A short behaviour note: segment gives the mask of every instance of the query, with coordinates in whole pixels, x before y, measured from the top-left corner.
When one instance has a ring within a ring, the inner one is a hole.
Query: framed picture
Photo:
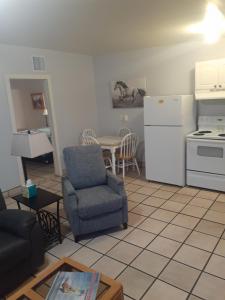
[[[132,108],[143,107],[143,101],[144,97],[146,94],[146,79],[144,78],[137,78],[139,79],[123,80],[116,80],[111,82],[111,86],[112,100],[113,108]]]
[[[32,101],[33,105],[34,110],[35,109],[44,110],[45,108],[44,98],[43,93],[32,93],[31,96]]]

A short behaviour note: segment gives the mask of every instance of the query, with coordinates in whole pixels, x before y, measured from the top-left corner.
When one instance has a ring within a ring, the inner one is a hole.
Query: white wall
[[[38,109],[34,109],[31,97],[31,93],[43,93],[45,99],[43,83],[43,80],[34,79],[32,80],[26,79],[28,80],[20,79],[10,80],[11,89],[15,113],[16,123],[17,130],[32,129],[41,128],[46,126],[45,116],[43,116],[43,110]]]
[[[47,72],[43,73],[51,76],[55,115],[58,128],[59,144],[61,152],[64,147],[78,143],[78,138],[81,130],[86,127],[97,127],[96,112],[96,105],[94,79],[93,66],[92,57],[85,55],[58,52],[54,51],[28,48],[26,47],[17,47],[4,45],[0,45],[0,74],[1,78],[0,85],[0,150],[0,186],[4,191],[19,185],[19,177],[16,159],[10,155],[10,150],[12,130],[9,107],[6,89],[5,75],[14,74],[34,74],[32,71],[31,56],[36,55],[45,56],[46,60]]]
[[[201,43],[189,43],[176,45],[168,47],[146,49],[96,57],[94,62],[95,64],[95,72],[96,92],[98,111],[98,118],[99,130],[101,134],[107,134],[117,132],[120,126],[124,125],[120,120],[120,114],[127,114],[129,118],[127,125],[135,130],[142,141],[143,139],[143,108],[117,109],[113,109],[112,106],[110,91],[110,81],[115,80],[141,78],[145,77],[147,80],[147,95],[154,95],[185,94],[193,94],[194,90],[194,72],[195,62],[203,60],[225,58],[225,40],[222,41],[215,45],[208,45]],[[201,105],[200,109],[200,113],[215,114],[213,113],[225,114],[225,101],[221,101],[215,106],[215,102]]]

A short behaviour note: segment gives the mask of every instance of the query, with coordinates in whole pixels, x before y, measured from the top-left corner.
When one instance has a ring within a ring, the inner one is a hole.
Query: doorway
[[[50,78],[47,76],[38,76],[33,75],[29,76],[22,76],[9,76],[7,79],[7,90],[10,108],[13,132],[18,132],[28,130],[40,132],[44,132],[47,136],[54,149],[52,153],[45,154],[33,159],[26,159],[26,166],[28,177],[35,180],[40,179],[45,179],[50,178],[56,175],[61,176],[62,172],[59,151],[57,129],[55,119],[54,109],[51,88]],[[21,184],[24,184],[24,177],[21,160],[20,158],[17,158]]]

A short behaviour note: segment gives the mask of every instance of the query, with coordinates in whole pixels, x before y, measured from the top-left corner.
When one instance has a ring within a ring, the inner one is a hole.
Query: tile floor
[[[187,187],[182,188],[154,182],[148,182],[141,178],[136,178],[130,174],[125,179],[125,186],[128,194],[129,210],[129,227],[125,230],[117,228],[104,232],[100,235],[87,236],[77,244],[74,243],[72,234],[63,209],[63,201],[61,209],[61,222],[64,239],[62,244],[54,247],[46,253],[46,263],[44,267],[63,256],[69,256],[78,261],[121,281],[124,288],[125,300],[134,299],[154,300],[203,299],[221,300],[225,298],[225,194],[206,190]],[[33,180],[43,188],[61,195],[61,187],[60,178],[53,174],[53,168],[48,166],[37,166],[30,164],[29,173]],[[8,197],[7,201],[8,207],[16,207],[15,201]],[[57,208],[52,204],[48,209],[54,212]]]

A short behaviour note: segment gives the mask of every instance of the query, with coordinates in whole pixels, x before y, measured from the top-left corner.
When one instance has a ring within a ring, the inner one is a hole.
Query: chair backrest
[[[131,133],[131,129],[124,127],[125,128],[121,128],[119,131],[119,136],[122,137],[126,136],[127,134]]]
[[[3,195],[1,191],[1,188],[0,190],[0,211],[6,209],[6,206],[5,201]]]
[[[88,145],[99,144],[98,140],[94,137],[92,136],[87,136],[89,135],[85,136],[86,135],[82,136],[82,145]]]
[[[123,137],[123,138],[121,142],[120,152],[120,156],[126,158],[131,158],[135,157],[138,143],[138,138],[136,134],[134,133],[130,133]]]
[[[75,189],[80,189],[106,184],[106,171],[101,148],[99,145],[88,145],[86,146],[68,147],[63,150],[64,159],[66,168],[66,172],[69,179]]]
[[[97,137],[95,130],[91,128],[86,128],[88,129],[84,129],[82,133],[82,136],[91,136],[95,138]]]

